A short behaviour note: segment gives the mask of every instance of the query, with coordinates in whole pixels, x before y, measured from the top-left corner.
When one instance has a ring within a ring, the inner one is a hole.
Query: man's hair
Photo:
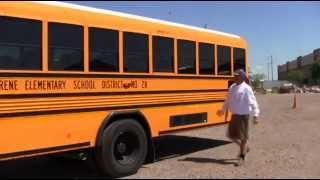
[[[234,74],[235,75],[239,75],[240,76],[242,81],[245,81],[249,86],[251,84],[250,81],[245,72],[243,69],[239,69],[235,71]]]

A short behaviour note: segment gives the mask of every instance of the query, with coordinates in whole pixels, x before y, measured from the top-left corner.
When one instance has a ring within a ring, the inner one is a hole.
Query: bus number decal
[[[142,81],[142,88],[147,88],[148,86],[147,81]]]

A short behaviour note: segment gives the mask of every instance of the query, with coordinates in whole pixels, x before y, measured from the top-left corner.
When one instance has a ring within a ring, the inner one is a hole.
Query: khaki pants
[[[230,139],[235,140],[239,140],[244,141],[249,139],[249,115],[232,115],[232,117],[228,127],[228,130],[227,135]]]

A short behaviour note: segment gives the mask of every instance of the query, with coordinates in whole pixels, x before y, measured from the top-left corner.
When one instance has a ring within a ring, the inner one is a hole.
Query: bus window
[[[124,55],[123,58],[124,68],[124,72],[148,72],[149,70],[149,52],[148,54],[149,48],[148,39],[148,35],[135,33],[128,32],[124,32],[123,35],[123,44],[124,48],[123,51]]]
[[[214,45],[212,44],[203,43],[199,43],[199,73],[203,75],[213,75],[214,73],[215,66],[214,61],[215,63],[214,50]]]
[[[154,36],[153,39],[153,71],[156,72],[174,72],[174,40],[171,38],[156,36]]]
[[[90,65],[89,67],[90,71],[98,71],[113,72],[117,72],[119,71],[118,60],[119,59],[118,52],[119,47],[118,46],[118,31],[98,28],[92,28],[89,28],[89,47],[90,51],[89,58]]]
[[[231,75],[231,49],[230,47],[218,45],[218,75]]]
[[[245,54],[245,49],[239,48],[234,48],[234,54],[233,52],[234,58],[234,69],[235,71],[239,69],[241,69],[245,71],[246,71],[246,67]]]
[[[42,54],[42,25],[41,21],[10,17],[0,16],[0,69],[25,70],[41,70],[42,68],[41,58]]]
[[[159,36],[154,36],[153,39],[153,70],[156,72],[174,72],[174,43],[172,38],[161,37]]]
[[[195,64],[196,58],[196,47],[195,42],[191,41],[183,40],[178,40],[178,73],[183,74],[195,74],[196,72]]]
[[[84,71],[83,54],[83,27],[81,26],[68,24],[56,23],[48,22],[48,38],[49,46],[48,53],[49,51],[48,68],[50,70],[57,71],[61,70],[80,71]]]

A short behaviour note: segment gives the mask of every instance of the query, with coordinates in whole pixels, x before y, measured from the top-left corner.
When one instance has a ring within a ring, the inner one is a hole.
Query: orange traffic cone
[[[293,107],[291,108],[296,109],[297,107],[297,105],[296,94],[294,94],[293,105]]]

